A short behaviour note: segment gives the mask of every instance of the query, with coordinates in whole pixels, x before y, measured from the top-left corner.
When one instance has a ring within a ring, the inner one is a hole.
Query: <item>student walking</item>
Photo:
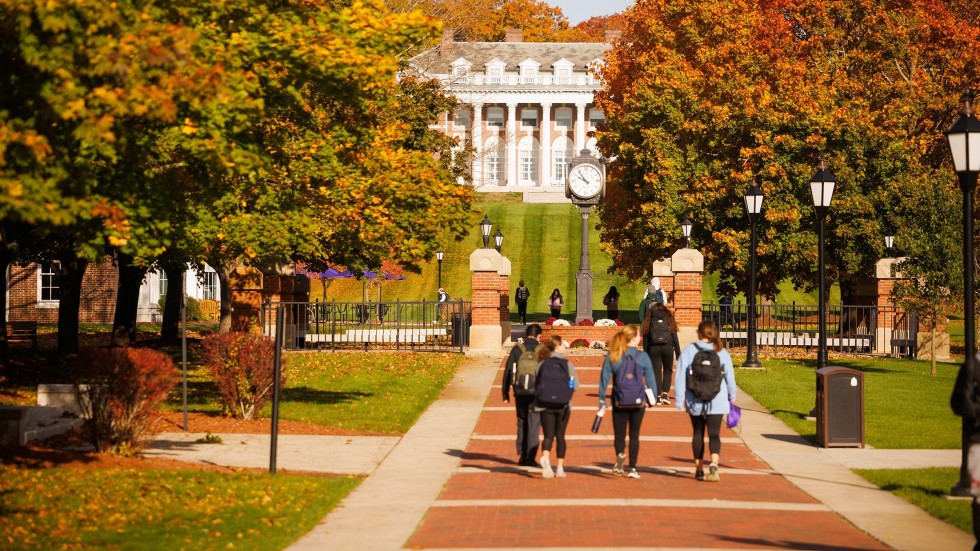
[[[603,299],[603,303],[607,308],[607,318],[614,320],[619,318],[619,299],[620,295],[615,286],[611,286]]]
[[[563,296],[561,294],[558,288],[555,288],[549,298],[548,303],[552,317],[559,318],[561,314],[561,310],[564,304]]]
[[[693,430],[692,443],[696,480],[719,481],[718,468],[721,447],[720,430],[722,419],[730,410],[730,402],[735,400],[737,392],[732,361],[728,351],[723,348],[716,324],[712,321],[702,321],[697,328],[698,340],[686,347],[681,354],[675,380],[675,391],[677,399],[677,408],[689,414]],[[703,467],[704,439],[705,427],[708,431],[710,458],[709,471],[706,478]]]
[[[540,362],[536,379],[537,391],[533,410],[539,414],[543,435],[540,464],[543,478],[565,477],[564,462],[567,449],[565,435],[571,412],[571,399],[574,392],[579,386],[576,370],[570,361],[563,356],[565,349],[562,338],[557,335],[552,335],[538,347],[537,356]],[[550,456],[553,442],[557,442],[557,469],[552,471]]]
[[[681,350],[677,334],[678,326],[670,311],[663,304],[654,303],[648,310],[642,325],[643,344],[644,350],[650,358],[660,394],[657,400],[657,404],[670,405],[669,393],[673,376],[673,366],[675,358],[680,359]]]
[[[527,306],[530,293],[529,289],[525,285],[525,281],[521,279],[518,287],[515,292],[515,302],[518,308],[518,315],[521,324],[526,324],[527,312]]]
[[[616,461],[612,472],[614,476],[623,476],[626,459],[626,435],[629,434],[629,449],[628,478],[641,478],[636,470],[639,450],[639,436],[646,405],[645,389],[649,387],[656,396],[657,389],[656,381],[648,356],[636,350],[641,338],[636,325],[627,325],[610,340],[608,353],[603,363],[600,379],[599,392],[599,409],[606,408],[606,387],[613,380],[613,408],[614,446],[616,454]]]
[[[510,393],[513,388],[514,399],[517,421],[516,450],[519,457],[518,464],[522,466],[536,466],[535,458],[538,450],[540,426],[539,414],[532,408],[535,398],[535,381],[538,365],[536,350],[539,346],[537,338],[543,332],[539,324],[531,324],[526,329],[524,342],[516,345],[509,354],[505,366],[502,382],[503,401],[510,404]]]

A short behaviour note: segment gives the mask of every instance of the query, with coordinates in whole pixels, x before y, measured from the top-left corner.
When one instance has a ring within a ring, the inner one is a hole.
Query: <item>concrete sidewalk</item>
[[[563,510],[584,525],[596,514],[623,504],[648,509],[663,517],[687,518],[690,507],[731,509],[735,524],[747,520],[758,525],[740,527],[746,535],[762,532],[767,513],[776,527],[791,521],[801,523],[797,530],[834,530],[819,520],[834,512],[874,539],[896,549],[971,549],[972,536],[932,517],[850,472],[850,468],[911,468],[959,465],[959,450],[820,449],[805,441],[744,393],[737,398],[744,411],[740,433],[723,432],[723,481],[719,486],[693,482],[689,466],[690,426],[684,414],[671,408],[647,409],[641,456],[642,479],[629,488],[633,497],[615,497],[626,481],[608,476],[611,436],[608,424],[599,435],[589,434],[600,358],[570,357],[579,369],[584,388],[578,392],[569,431],[570,467],[562,488],[540,479],[538,469],[515,466],[513,459],[513,410],[500,401],[499,379],[501,355],[470,355],[442,394],[403,438],[279,436],[278,466],[282,469],[363,474],[372,474],[314,529],[291,547],[297,549],[494,548],[486,538],[474,541],[462,536],[479,537],[478,529],[461,525],[475,511],[474,523],[494,523],[529,506]],[[198,444],[195,435],[162,434],[147,454],[225,465],[267,468],[269,459],[268,435],[222,435],[224,444]],[[801,539],[723,537],[682,546],[670,544],[670,534],[663,534],[663,548],[766,548],[810,545]],[[596,539],[591,532],[555,548],[655,547],[651,545],[616,545],[609,535]],[[502,548],[519,541],[528,547],[547,548],[551,539],[537,541],[515,532]],[[529,489],[539,492],[544,501],[521,498]],[[704,492],[721,489],[727,492],[720,498]],[[803,491],[795,498],[787,489],[794,486]],[[850,541],[843,524],[839,541]],[[833,539],[826,539],[821,547],[834,548]],[[652,535],[665,527],[649,526]],[[535,530],[550,535],[554,527]]]

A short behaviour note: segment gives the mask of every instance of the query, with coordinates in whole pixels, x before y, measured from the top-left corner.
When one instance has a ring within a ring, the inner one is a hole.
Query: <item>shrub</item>
[[[215,379],[226,409],[236,418],[251,419],[256,416],[259,410],[271,400],[274,378],[274,340],[262,335],[243,332],[210,335],[203,342],[203,364],[208,366]],[[280,384],[285,385],[285,377],[281,375]],[[281,366],[285,369],[285,358]]]
[[[596,340],[592,342],[591,348],[596,349],[605,349],[607,344],[603,341],[599,340]]]
[[[571,342],[570,348],[588,348],[590,345],[589,341],[583,338],[577,338]]]
[[[200,301],[194,297],[188,296],[186,298],[186,315],[188,321],[204,321],[204,318],[200,308]],[[166,295],[160,295],[157,305],[158,313],[163,314],[166,302]]]
[[[570,326],[570,322],[566,320],[562,319],[557,319],[552,322],[552,327],[557,327]]]
[[[172,359],[162,352],[145,348],[109,347],[82,349],[75,360],[74,373],[76,392],[84,414],[91,419],[91,435],[93,443],[99,452],[113,451],[127,455],[140,450],[142,437],[150,426],[150,416],[163,401],[178,382],[179,373]]]
[[[588,318],[584,318],[579,322],[575,325],[582,326],[593,326],[595,325],[593,321],[592,320]]]
[[[544,325],[552,325],[558,318],[553,317],[549,317],[544,323]]]

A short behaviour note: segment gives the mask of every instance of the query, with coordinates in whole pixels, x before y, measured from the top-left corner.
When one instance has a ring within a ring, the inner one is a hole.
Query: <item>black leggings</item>
[[[561,409],[545,409],[540,412],[540,420],[543,433],[543,441],[541,445],[542,451],[550,451],[552,446],[552,441],[557,439],[557,458],[561,459],[565,458],[566,446],[565,431],[570,418],[570,407],[566,407]]]
[[[673,364],[674,360],[673,347],[671,344],[653,344],[647,349],[647,353],[651,361],[656,380],[658,392],[661,394],[665,394],[669,392],[673,374]]]
[[[614,444],[615,450],[617,455],[623,453],[626,447],[625,441],[627,432],[627,425],[629,430],[629,467],[634,469],[637,463],[640,441],[639,437],[641,426],[645,411],[645,407],[633,408],[619,408],[613,407]]]
[[[709,439],[709,450],[711,454],[719,454],[721,446],[720,437],[720,430],[723,414],[711,414],[706,416],[696,415],[690,415],[693,429],[693,438],[692,442],[694,459],[702,459],[704,451],[704,436],[705,424],[707,424]]]

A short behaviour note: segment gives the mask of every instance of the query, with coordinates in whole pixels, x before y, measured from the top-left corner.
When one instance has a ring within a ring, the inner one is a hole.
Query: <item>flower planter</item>
[[[570,343],[577,339],[582,338],[591,342],[598,340],[608,343],[614,335],[622,329],[620,326],[611,327],[591,326],[561,326],[543,325],[541,339],[544,340],[555,334],[560,335],[562,339]]]

